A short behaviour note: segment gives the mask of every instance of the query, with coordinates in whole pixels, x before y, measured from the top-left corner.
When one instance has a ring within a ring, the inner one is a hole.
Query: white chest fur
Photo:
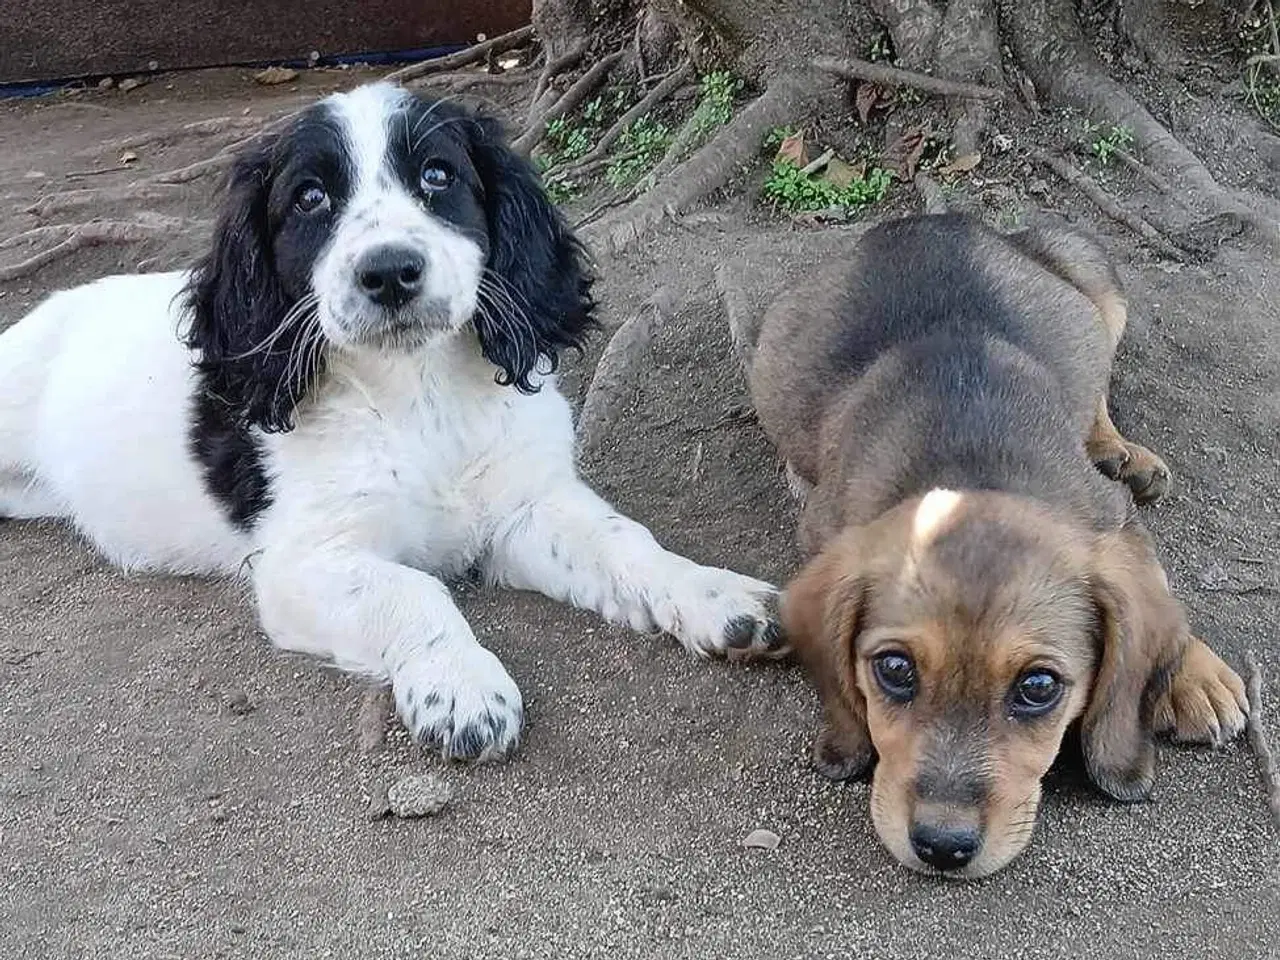
[[[568,406],[549,377],[538,394],[526,395],[494,382],[495,368],[480,357],[472,334],[465,331],[441,341],[425,352],[407,357],[336,358],[319,393],[299,410],[297,428],[289,434],[266,438],[274,504],[261,518],[258,536],[273,539],[336,537],[419,568],[441,573],[463,570],[482,553],[496,523],[572,470],[572,424]]]

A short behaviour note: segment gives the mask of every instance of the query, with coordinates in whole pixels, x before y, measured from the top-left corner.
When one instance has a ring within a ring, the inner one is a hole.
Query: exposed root
[[[548,61],[539,76],[530,99],[530,111],[529,122],[532,123],[536,118],[539,106],[548,92],[552,80],[561,73],[573,68],[585,55],[590,45],[584,41],[577,44],[562,54]]]
[[[686,62],[674,70],[636,104],[622,115],[598,140],[593,149],[564,169],[565,173],[581,175],[587,168],[594,169],[592,165],[605,160],[612,145],[635,121],[651,112],[694,75],[691,63]]]
[[[1266,732],[1261,690],[1261,673],[1254,656],[1250,653],[1245,656],[1247,675],[1246,685],[1249,707],[1246,728],[1248,741],[1258,760],[1259,771],[1266,793],[1268,809],[1276,826],[1280,828],[1280,772]]]
[[[19,262],[6,266],[0,266],[0,283],[29,276],[49,264],[83,248],[108,244],[124,244],[162,236],[170,236],[176,231],[186,229],[196,222],[145,212],[132,221],[108,220],[53,227],[35,228],[5,242],[4,247],[16,246],[20,242],[34,242],[62,236],[62,240]]]
[[[268,121],[255,120],[253,125],[256,129],[247,136],[239,136],[210,157],[127,184],[91,189],[84,188],[48,193],[26,209],[41,220],[55,213],[115,202],[137,203],[166,200],[181,194],[181,185],[225,170],[245,145],[282,127],[298,115],[294,111]]]
[[[158,174],[151,178],[152,182],[160,184],[180,184],[190,182],[208,175],[219,173],[231,165],[238,151],[255,137],[250,136],[234,142],[211,157],[171,170]]]
[[[1003,87],[1004,83],[1001,61],[995,0],[949,0],[938,36],[934,61],[940,71],[952,79]],[[949,100],[949,111],[956,120],[951,139],[956,157],[981,154],[981,138],[989,123],[989,103],[987,99],[960,96]]]
[[[539,114],[522,134],[513,141],[512,147],[516,152],[528,156],[544,137],[548,123],[578,107],[603,83],[613,68],[623,57],[625,51],[617,51],[598,61],[547,109]]]
[[[139,202],[164,201],[184,193],[179,185],[142,181],[129,184],[92,189],[79,189],[55,192],[43,196],[25,210],[40,219],[45,219],[52,214],[65,212],[108,203],[125,201]]]
[[[627,398],[633,393],[647,352],[654,336],[666,322],[672,311],[665,288],[643,304],[639,310],[616,329],[599,360],[582,406],[577,428],[577,449],[580,457],[589,458],[600,442],[610,431]]]
[[[766,134],[770,129],[794,120],[812,100],[812,74],[788,73],[776,77],[763,94],[746,107],[704,146],[666,178],[613,218],[608,218],[584,232],[588,239],[602,242],[611,250],[624,248],[645,234],[664,218],[681,213],[696,201],[724,185],[740,168],[755,157]]]
[[[744,378],[748,377],[752,365],[763,313],[752,310],[740,286],[731,281],[728,267],[721,262],[715,269],[715,284],[723,302],[732,345]]]
[[[915,176],[913,182],[923,201],[926,214],[942,214],[947,212],[948,207],[939,184],[926,174],[919,171]]]
[[[106,142],[93,148],[91,152],[95,154],[115,154],[138,149],[158,143],[229,136],[235,139],[242,138],[243,132],[255,130],[263,126],[264,120],[260,117],[239,116],[235,117],[222,116],[193,121],[168,128],[156,129]]]
[[[1174,245],[1155,227],[1140,216],[1125,210],[1084,172],[1068,160],[1038,150],[1033,152],[1033,157],[1083,194],[1108,216],[1137,233],[1143,240],[1167,258],[1183,263],[1188,259],[1185,253]]]
[[[883,86],[904,86],[939,95],[976,99],[997,100],[1004,99],[1007,95],[1006,91],[983,85],[951,80],[856,59],[840,59],[829,57],[817,57],[813,63],[817,69],[851,80],[863,80]]]
[[[1135,146],[1149,164],[1169,181],[1173,188],[1192,207],[1211,215],[1230,214],[1249,226],[1274,249],[1280,250],[1280,202],[1249,192],[1230,189],[1220,185],[1201,160],[1156,119],[1127,90],[1108,75],[1086,41],[1070,0],[1002,0],[1002,21],[1008,25],[1015,54],[1039,90],[1058,103],[1078,108],[1092,121],[1126,128],[1133,133]]]
[[[869,5],[879,21],[891,32],[897,57],[911,68],[923,68],[932,62],[935,43],[942,18],[935,6],[928,0],[870,0]]]
[[[444,57],[412,64],[388,74],[384,79],[390,82],[402,84],[431,74],[450,71],[479,62],[491,55],[496,55],[527,44],[532,39],[533,31],[531,24],[474,45],[461,51]]]
[[[491,73],[484,70],[469,70],[431,75],[406,84],[409,88],[416,89],[430,88],[434,90],[446,90],[454,93],[477,86],[491,86],[496,87],[519,86],[528,82],[531,72],[524,69],[510,69],[499,73]]]

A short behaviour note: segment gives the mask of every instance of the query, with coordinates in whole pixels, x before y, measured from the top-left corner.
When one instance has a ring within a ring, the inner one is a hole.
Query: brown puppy
[[[1076,720],[1090,777],[1103,791],[1124,802],[1147,797],[1154,777],[1154,733],[1167,732],[1184,741],[1219,745],[1241,732],[1247,707],[1241,680],[1206,646],[1192,635],[1132,503],[1161,496],[1170,476],[1157,456],[1121,437],[1107,414],[1107,384],[1127,312],[1117,277],[1095,242],[1068,230],[1034,229],[1004,237],[966,217],[907,218],[871,229],[849,257],[777,300],[765,316],[749,377],[755,407],[805,502],[799,536],[812,559],[785,592],[784,623],[820,694],[826,719],[814,749],[817,767],[833,779],[863,776],[876,758],[871,810],[878,834],[895,857],[910,867],[975,878],[996,871],[1017,855],[1031,838],[1043,777]]]

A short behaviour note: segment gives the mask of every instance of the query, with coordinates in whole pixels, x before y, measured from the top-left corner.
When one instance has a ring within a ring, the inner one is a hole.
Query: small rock
[[[238,716],[244,716],[252,712],[256,709],[256,705],[251,701],[246,693],[242,690],[236,690],[229,695],[227,701],[227,707],[234,714]]]
[[[292,81],[298,78],[298,71],[290,68],[271,66],[254,75],[254,79],[257,83],[265,85],[275,85]]]
[[[42,171],[33,169],[27,171],[24,175],[24,179],[30,180],[43,179],[47,177],[46,173]]]
[[[443,809],[453,797],[453,786],[432,776],[420,775],[404,777],[391,786],[387,793],[391,813],[400,818],[415,818],[435,815]]]
[[[218,806],[213,809],[210,814],[211,821],[218,823],[222,823],[227,821],[229,815],[226,809],[222,806]]]
[[[157,60],[152,60],[148,62],[148,70],[151,72],[155,72],[159,70],[159,64]]]
[[[111,90],[115,85],[115,80],[111,77],[104,77],[98,82],[97,87],[102,90]]]
[[[129,77],[119,82],[118,89],[123,92],[128,92],[145,85],[147,81],[145,79],[137,77]]]
[[[777,849],[781,841],[779,835],[764,828],[751,831],[742,841],[742,846],[751,849],[760,849],[772,851]]]
[[[136,162],[139,158],[138,154],[133,151],[126,151],[121,154],[119,161],[120,165],[127,165]]]
[[[391,809],[388,787],[383,781],[377,781],[370,788],[369,802],[367,810],[368,818],[372,821],[380,820],[390,815]]]

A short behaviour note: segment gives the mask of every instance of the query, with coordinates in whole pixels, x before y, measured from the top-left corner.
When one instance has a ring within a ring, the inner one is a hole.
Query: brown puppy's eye
[[[1056,674],[1046,670],[1031,670],[1021,675],[1015,683],[1011,692],[1011,710],[1016,717],[1039,717],[1051,711],[1061,698],[1065,688],[1063,682]]]
[[[887,652],[876,656],[872,662],[873,673],[880,688],[889,699],[899,703],[908,703],[915,697],[917,684],[916,672],[913,661],[904,654],[896,652]]]

